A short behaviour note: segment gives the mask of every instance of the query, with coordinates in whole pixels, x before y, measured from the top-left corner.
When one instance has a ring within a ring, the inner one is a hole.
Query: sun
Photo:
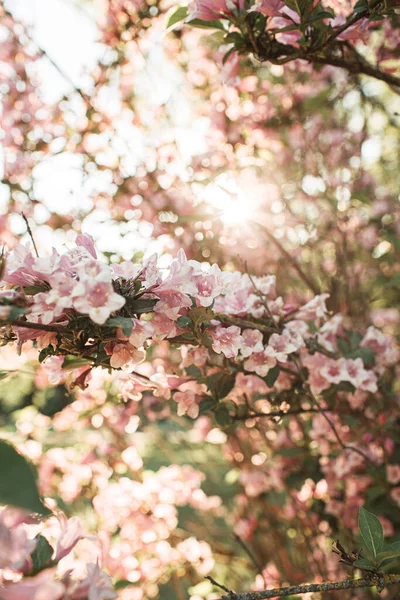
[[[204,191],[202,200],[210,206],[216,209],[216,214],[227,227],[234,227],[247,222],[254,218],[254,213],[258,204],[255,198],[242,190],[235,180],[226,175],[221,175],[212,183],[207,186]]]

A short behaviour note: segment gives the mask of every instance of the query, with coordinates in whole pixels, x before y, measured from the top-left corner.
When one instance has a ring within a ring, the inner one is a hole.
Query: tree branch
[[[61,333],[66,334],[73,334],[72,330],[66,327],[59,325],[48,325],[26,321],[24,321],[17,319],[7,324],[12,326],[31,329],[36,330],[41,330],[49,332]]]
[[[269,413],[259,412],[249,413],[245,415],[238,415],[234,417],[234,420],[246,420],[254,418],[266,418],[283,417],[293,415],[297,415],[305,413],[321,413],[325,411],[331,411],[331,409],[323,409],[311,408],[307,409],[299,408],[286,411],[281,410],[268,412]]]
[[[305,594],[315,592],[323,592],[349,589],[370,588],[377,586],[379,590],[383,587],[400,583],[400,575],[390,574],[390,575],[360,578],[361,579],[352,579],[336,582],[328,582],[316,584],[307,584],[296,586],[278,588],[257,592],[236,593],[232,592],[219,598],[218,600],[263,600],[300,594]]]
[[[329,56],[328,57],[316,56],[304,56],[305,59],[312,63],[329,65],[343,68],[354,75],[364,74],[384,82],[393,87],[398,88],[397,93],[400,93],[400,78],[392,75],[381,70],[377,67],[375,67],[363,59],[357,54],[358,60],[353,62],[342,58]]]

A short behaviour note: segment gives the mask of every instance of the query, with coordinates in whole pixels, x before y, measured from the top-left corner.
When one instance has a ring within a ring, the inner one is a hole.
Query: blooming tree
[[[374,598],[374,586],[393,599],[398,592],[400,478],[398,424],[398,231],[398,118],[395,110],[398,88],[398,9],[394,2],[196,2],[178,7],[168,2],[109,0],[95,10],[101,57],[79,85],[74,84],[31,33],[28,23],[17,22],[7,3],[0,10],[5,52],[1,60],[4,171],[2,177],[1,258],[0,453],[0,600],[192,598],[249,600],[318,592],[323,597],[349,597]],[[48,166],[56,170],[60,155],[80,172],[84,200],[71,210],[49,204],[40,173]],[[53,104],[45,100],[39,71],[42,64],[58,70],[71,90]]]

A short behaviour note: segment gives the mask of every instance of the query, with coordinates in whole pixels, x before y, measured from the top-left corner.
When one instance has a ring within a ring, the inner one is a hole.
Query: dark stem
[[[251,412],[245,415],[241,415],[233,416],[234,420],[246,420],[254,418],[272,418],[277,417],[279,418],[292,415],[296,415],[308,413],[321,413],[325,411],[329,411],[332,412],[332,410],[327,408],[322,409],[312,408],[307,409],[299,408],[286,411],[281,410],[277,411],[272,411],[267,413],[261,412]]]
[[[39,255],[35,241],[33,235],[32,231],[29,224],[28,220],[26,216],[22,211],[21,214],[21,215],[26,225],[27,231],[31,239],[35,252],[37,257],[39,257]]]
[[[288,261],[298,274],[303,281],[313,292],[316,295],[320,293],[318,286],[305,274],[297,262],[275,237],[268,229],[267,227],[259,223],[251,221],[256,225],[264,232],[268,239],[276,245],[281,253]]]
[[[18,320],[18,319],[11,322],[10,325],[18,327],[31,329],[36,330],[41,330],[49,332],[61,333],[66,334],[72,334],[73,332],[72,330],[66,327],[59,325],[48,325],[37,323],[31,323],[33,322]]]

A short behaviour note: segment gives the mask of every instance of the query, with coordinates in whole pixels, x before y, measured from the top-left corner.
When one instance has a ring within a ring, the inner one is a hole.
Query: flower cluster
[[[49,520],[57,521],[52,526],[44,524],[32,518],[23,510],[6,506],[0,513],[0,597],[5,600],[15,600],[39,598],[46,600],[78,600],[83,597],[93,600],[111,600],[117,597],[109,576],[101,570],[98,562],[86,564],[86,577],[76,579],[73,570],[65,568],[63,559],[67,557],[79,541],[86,537],[80,520],[76,517],[68,519],[61,513],[58,518],[53,517]],[[51,533],[53,529],[58,529],[54,549],[49,542],[53,542]]]
[[[59,369],[75,367],[73,357],[84,361],[76,373],[76,381],[88,376],[92,366],[100,365],[132,373],[145,358],[147,349],[156,341],[166,339],[184,346],[188,343],[204,349],[195,376],[165,379],[161,387],[174,389],[179,415],[187,414],[193,418],[199,415],[199,404],[207,391],[202,376],[216,371],[232,375],[232,389],[237,371],[265,378],[270,387],[287,379],[292,385],[301,380],[312,395],[318,395],[334,386],[350,385],[349,391],[377,393],[379,376],[398,359],[398,352],[391,339],[372,326],[363,334],[345,328],[341,315],[330,316],[327,306],[328,294],[317,295],[301,307],[288,304],[276,292],[275,278],[271,276],[255,277],[237,272],[221,271],[217,265],[207,268],[197,261],[187,259],[182,249],[166,274],[158,266],[155,254],[141,264],[126,262],[109,266],[98,260],[91,236],[79,235],[76,248],[60,255],[54,250],[49,258],[37,258],[26,247],[18,246],[6,258],[1,295],[3,309],[10,324],[4,327],[5,338],[11,340],[10,325],[19,340],[36,339],[41,351],[41,360],[52,355],[71,357],[57,363]],[[157,377],[149,385],[157,386]]]

